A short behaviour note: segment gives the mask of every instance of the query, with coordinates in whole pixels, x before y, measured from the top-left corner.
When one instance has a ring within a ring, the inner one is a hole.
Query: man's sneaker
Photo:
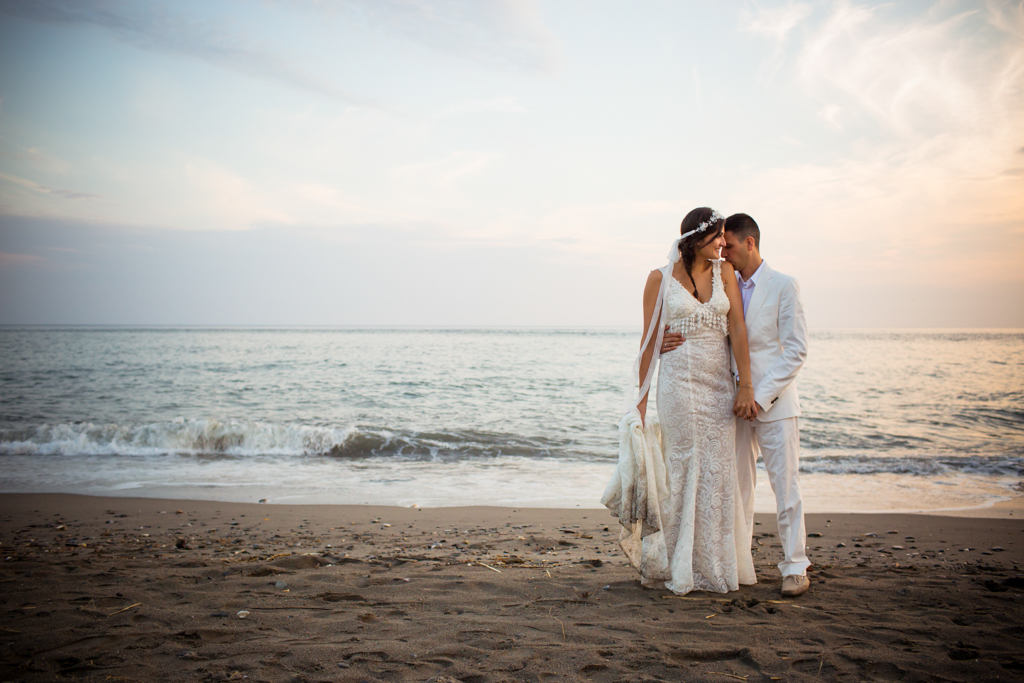
[[[803,575],[788,575],[783,578],[783,582],[781,592],[784,597],[796,597],[803,594],[809,590],[810,583],[807,577]]]

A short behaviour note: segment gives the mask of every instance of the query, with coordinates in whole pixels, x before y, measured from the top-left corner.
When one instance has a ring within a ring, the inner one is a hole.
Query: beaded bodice
[[[667,322],[670,331],[691,335],[703,329],[720,330],[723,336],[728,334],[728,316],[730,304],[721,275],[721,259],[712,262],[712,295],[707,302],[701,303],[672,276],[667,289],[665,305]]]

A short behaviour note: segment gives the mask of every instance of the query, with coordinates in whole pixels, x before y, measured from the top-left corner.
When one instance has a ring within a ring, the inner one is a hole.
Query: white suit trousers
[[[806,533],[799,482],[799,438],[798,417],[766,422],[737,419],[736,445],[738,477],[745,517],[748,542],[752,542],[754,522],[754,494],[757,473],[756,464],[759,452],[763,458],[771,486],[776,498],[779,535],[785,558],[778,566],[783,576],[804,575],[810,564],[806,554]]]

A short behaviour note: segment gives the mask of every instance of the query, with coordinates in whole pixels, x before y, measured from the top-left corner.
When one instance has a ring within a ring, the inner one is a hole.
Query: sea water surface
[[[245,501],[443,505],[487,504],[596,507],[617,458],[617,421],[639,336],[638,330],[499,330],[115,328],[7,328],[0,328],[0,492],[68,492]],[[1024,331],[976,330],[814,330],[807,362],[800,375],[802,476],[809,511],[949,509],[984,505],[1014,494],[1024,477]],[[758,510],[773,510],[770,492],[762,482],[758,491]]]

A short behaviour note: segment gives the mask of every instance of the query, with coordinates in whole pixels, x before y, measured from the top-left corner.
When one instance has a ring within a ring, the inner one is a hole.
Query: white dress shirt
[[[744,281],[739,271],[735,271],[735,275],[741,291],[743,310],[745,316],[758,279],[764,267],[765,260],[760,265],[747,281]]]

